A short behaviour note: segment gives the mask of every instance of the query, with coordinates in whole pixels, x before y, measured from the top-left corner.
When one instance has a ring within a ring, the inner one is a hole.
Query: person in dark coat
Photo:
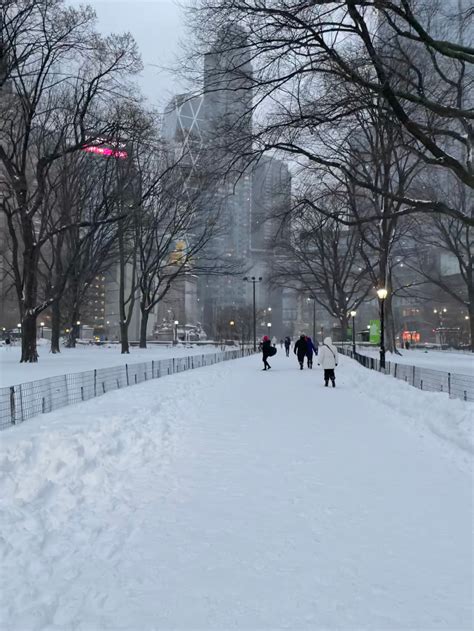
[[[312,369],[313,365],[313,352],[316,356],[318,354],[318,350],[316,346],[314,345],[311,337],[307,335],[306,339],[307,345],[306,358],[307,356],[307,365],[309,369]]]
[[[294,352],[297,356],[300,366],[300,370],[303,370],[304,360],[307,354],[307,346],[308,348],[306,337],[304,334],[301,334],[299,339],[296,342],[294,348]]]
[[[267,361],[268,357],[272,355],[272,347],[270,339],[268,336],[264,336],[261,343],[262,355],[262,360],[264,364],[263,371],[269,370],[271,367]]]
[[[286,356],[289,357],[291,342],[291,340],[289,336],[286,336],[284,340],[285,352],[286,350]]]

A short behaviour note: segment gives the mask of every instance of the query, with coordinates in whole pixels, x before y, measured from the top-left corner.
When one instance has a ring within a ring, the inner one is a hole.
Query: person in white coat
[[[324,370],[324,377],[325,385],[327,388],[330,380],[334,388],[335,386],[335,368],[338,364],[338,353],[337,348],[333,345],[331,337],[326,337],[323,344],[319,346],[318,363]]]

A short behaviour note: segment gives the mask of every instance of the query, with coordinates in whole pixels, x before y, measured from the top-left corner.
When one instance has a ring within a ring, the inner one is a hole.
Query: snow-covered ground
[[[294,356],[288,359],[279,353],[271,361],[273,368],[263,376],[258,356],[191,371],[133,387],[39,417],[1,434],[0,543],[0,626],[2,631],[67,630],[237,629],[456,630],[472,630],[472,404],[450,399],[444,394],[422,392],[392,378],[367,370],[345,357],[337,370],[337,389],[322,387],[321,371],[298,371]]]
[[[182,344],[175,346],[151,346],[147,349],[131,348],[128,355],[121,354],[119,345],[99,346],[80,345],[74,349],[62,348],[60,354],[52,355],[49,351],[49,343],[39,344],[39,361],[35,364],[20,364],[21,349],[18,345],[11,348],[0,347],[0,387],[13,385],[57,375],[67,374],[101,368],[168,358],[198,354],[219,352],[220,348],[210,345],[186,347]]]
[[[411,349],[409,350],[400,350],[400,355],[390,353],[386,353],[386,360],[392,362],[402,364],[407,364],[442,371],[455,373],[459,374],[474,375],[474,355],[470,353],[466,353],[450,351],[428,350]],[[378,349],[359,346],[357,348],[359,353],[370,356],[376,357],[380,356]]]

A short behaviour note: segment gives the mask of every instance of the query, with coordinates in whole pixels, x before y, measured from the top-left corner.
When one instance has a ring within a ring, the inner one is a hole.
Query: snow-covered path
[[[270,373],[260,372],[259,358],[249,358],[177,375],[135,387],[48,415],[3,434],[0,451],[3,542],[0,551],[2,629],[27,631],[34,629],[128,630],[175,629],[424,629],[466,630],[472,628],[472,461],[461,430],[471,419],[473,407],[442,395],[419,392],[400,382],[366,370],[345,358],[339,368],[337,389],[323,389],[319,371],[296,371],[295,360],[277,355]],[[453,411],[445,425],[459,426],[459,431],[446,431],[436,422],[436,408]]]

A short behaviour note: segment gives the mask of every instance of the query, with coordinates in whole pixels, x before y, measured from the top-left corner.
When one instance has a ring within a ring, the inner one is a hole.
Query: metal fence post
[[[21,420],[23,423],[24,419],[24,415],[23,398],[22,386],[21,383],[19,387],[20,393],[20,397],[21,415]]]
[[[415,386],[415,374],[416,368],[415,366],[411,367],[413,368],[412,373],[412,385]]]
[[[15,395],[15,391],[14,386],[10,386],[10,406],[11,424],[16,424]]]
[[[129,379],[128,364],[125,364],[126,376],[126,384],[127,386],[131,385],[129,383]]]
[[[448,372],[448,391],[449,397],[451,394],[451,374],[452,373]]]
[[[97,369],[94,369],[94,397],[98,396],[97,395]]]

